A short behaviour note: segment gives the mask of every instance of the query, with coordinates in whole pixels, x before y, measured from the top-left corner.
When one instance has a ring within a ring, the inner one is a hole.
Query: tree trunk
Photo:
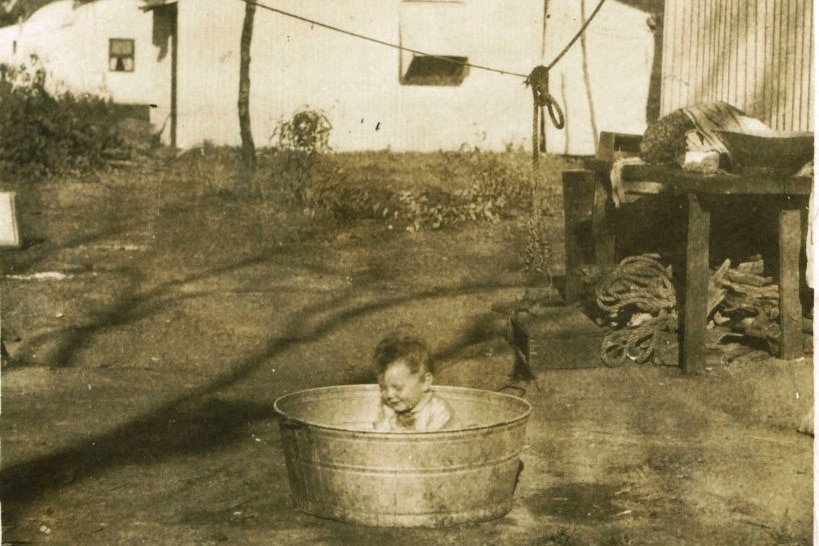
[[[240,63],[238,109],[241,140],[241,166],[240,179],[243,190],[251,190],[253,186],[253,181],[256,168],[256,159],[255,148],[251,128],[249,99],[250,89],[250,54],[256,5],[251,2],[246,2],[240,47]]]

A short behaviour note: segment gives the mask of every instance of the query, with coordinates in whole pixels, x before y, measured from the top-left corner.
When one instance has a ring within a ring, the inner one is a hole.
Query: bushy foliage
[[[103,165],[114,156],[122,156],[124,147],[110,101],[95,96],[47,91],[44,85],[44,72],[35,65],[22,65],[17,67],[6,68],[0,94],[0,169],[17,174],[42,176],[85,173]]]
[[[487,153],[476,150],[438,154],[429,167],[410,165],[417,156],[410,154],[385,154],[383,161],[369,163],[364,160],[358,168],[353,167],[348,157],[331,154],[307,154],[291,150],[274,151],[273,178],[279,189],[289,200],[302,206],[306,213],[315,217],[331,217],[339,220],[376,219],[413,231],[440,229],[466,222],[492,222],[518,214],[530,207],[531,197],[525,164],[510,159],[510,154]],[[393,171],[385,170],[384,165],[395,161],[408,162],[406,169],[413,173],[414,179],[407,180],[401,177],[402,168],[398,165]],[[427,174],[418,180],[419,170]]]

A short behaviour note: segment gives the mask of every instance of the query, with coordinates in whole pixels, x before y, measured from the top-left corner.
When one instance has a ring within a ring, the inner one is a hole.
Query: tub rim
[[[281,417],[280,424],[287,423],[329,431],[358,435],[365,435],[369,437],[402,438],[441,436],[454,436],[489,429],[507,427],[520,423],[526,423],[532,412],[533,408],[530,402],[521,397],[506,393],[484,389],[466,387],[442,385],[433,385],[432,390],[443,394],[447,392],[474,393],[488,393],[496,397],[510,399],[523,404],[525,410],[512,419],[500,420],[488,424],[448,430],[404,432],[382,431],[357,429],[314,422],[292,416],[281,409],[280,403],[286,399],[305,393],[348,389],[352,387],[369,390],[376,390],[379,386],[375,384],[352,384],[350,385],[335,385],[309,388],[300,390],[280,396],[274,401],[273,408],[277,415]]]

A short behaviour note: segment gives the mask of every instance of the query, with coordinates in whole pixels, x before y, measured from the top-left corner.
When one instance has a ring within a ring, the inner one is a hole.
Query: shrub
[[[279,122],[270,139],[277,141],[279,148],[286,151],[310,154],[330,151],[329,138],[332,126],[327,116],[321,111],[313,110],[308,107],[304,107],[300,110],[296,111],[290,119]]]
[[[110,101],[90,95],[76,95],[66,91],[51,93],[44,88],[44,72],[38,70],[33,75],[30,67],[23,65],[6,71],[13,83],[0,100],[0,167],[15,174],[41,176],[85,173],[103,165],[117,154],[122,155],[124,145],[117,128],[117,124]]]

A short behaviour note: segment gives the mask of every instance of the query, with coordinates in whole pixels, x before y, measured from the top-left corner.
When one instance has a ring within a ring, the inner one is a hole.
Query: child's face
[[[406,363],[401,359],[388,366],[385,372],[378,377],[383,401],[399,414],[410,410],[415,407],[429,390],[432,382],[432,375],[422,370],[413,374]]]

